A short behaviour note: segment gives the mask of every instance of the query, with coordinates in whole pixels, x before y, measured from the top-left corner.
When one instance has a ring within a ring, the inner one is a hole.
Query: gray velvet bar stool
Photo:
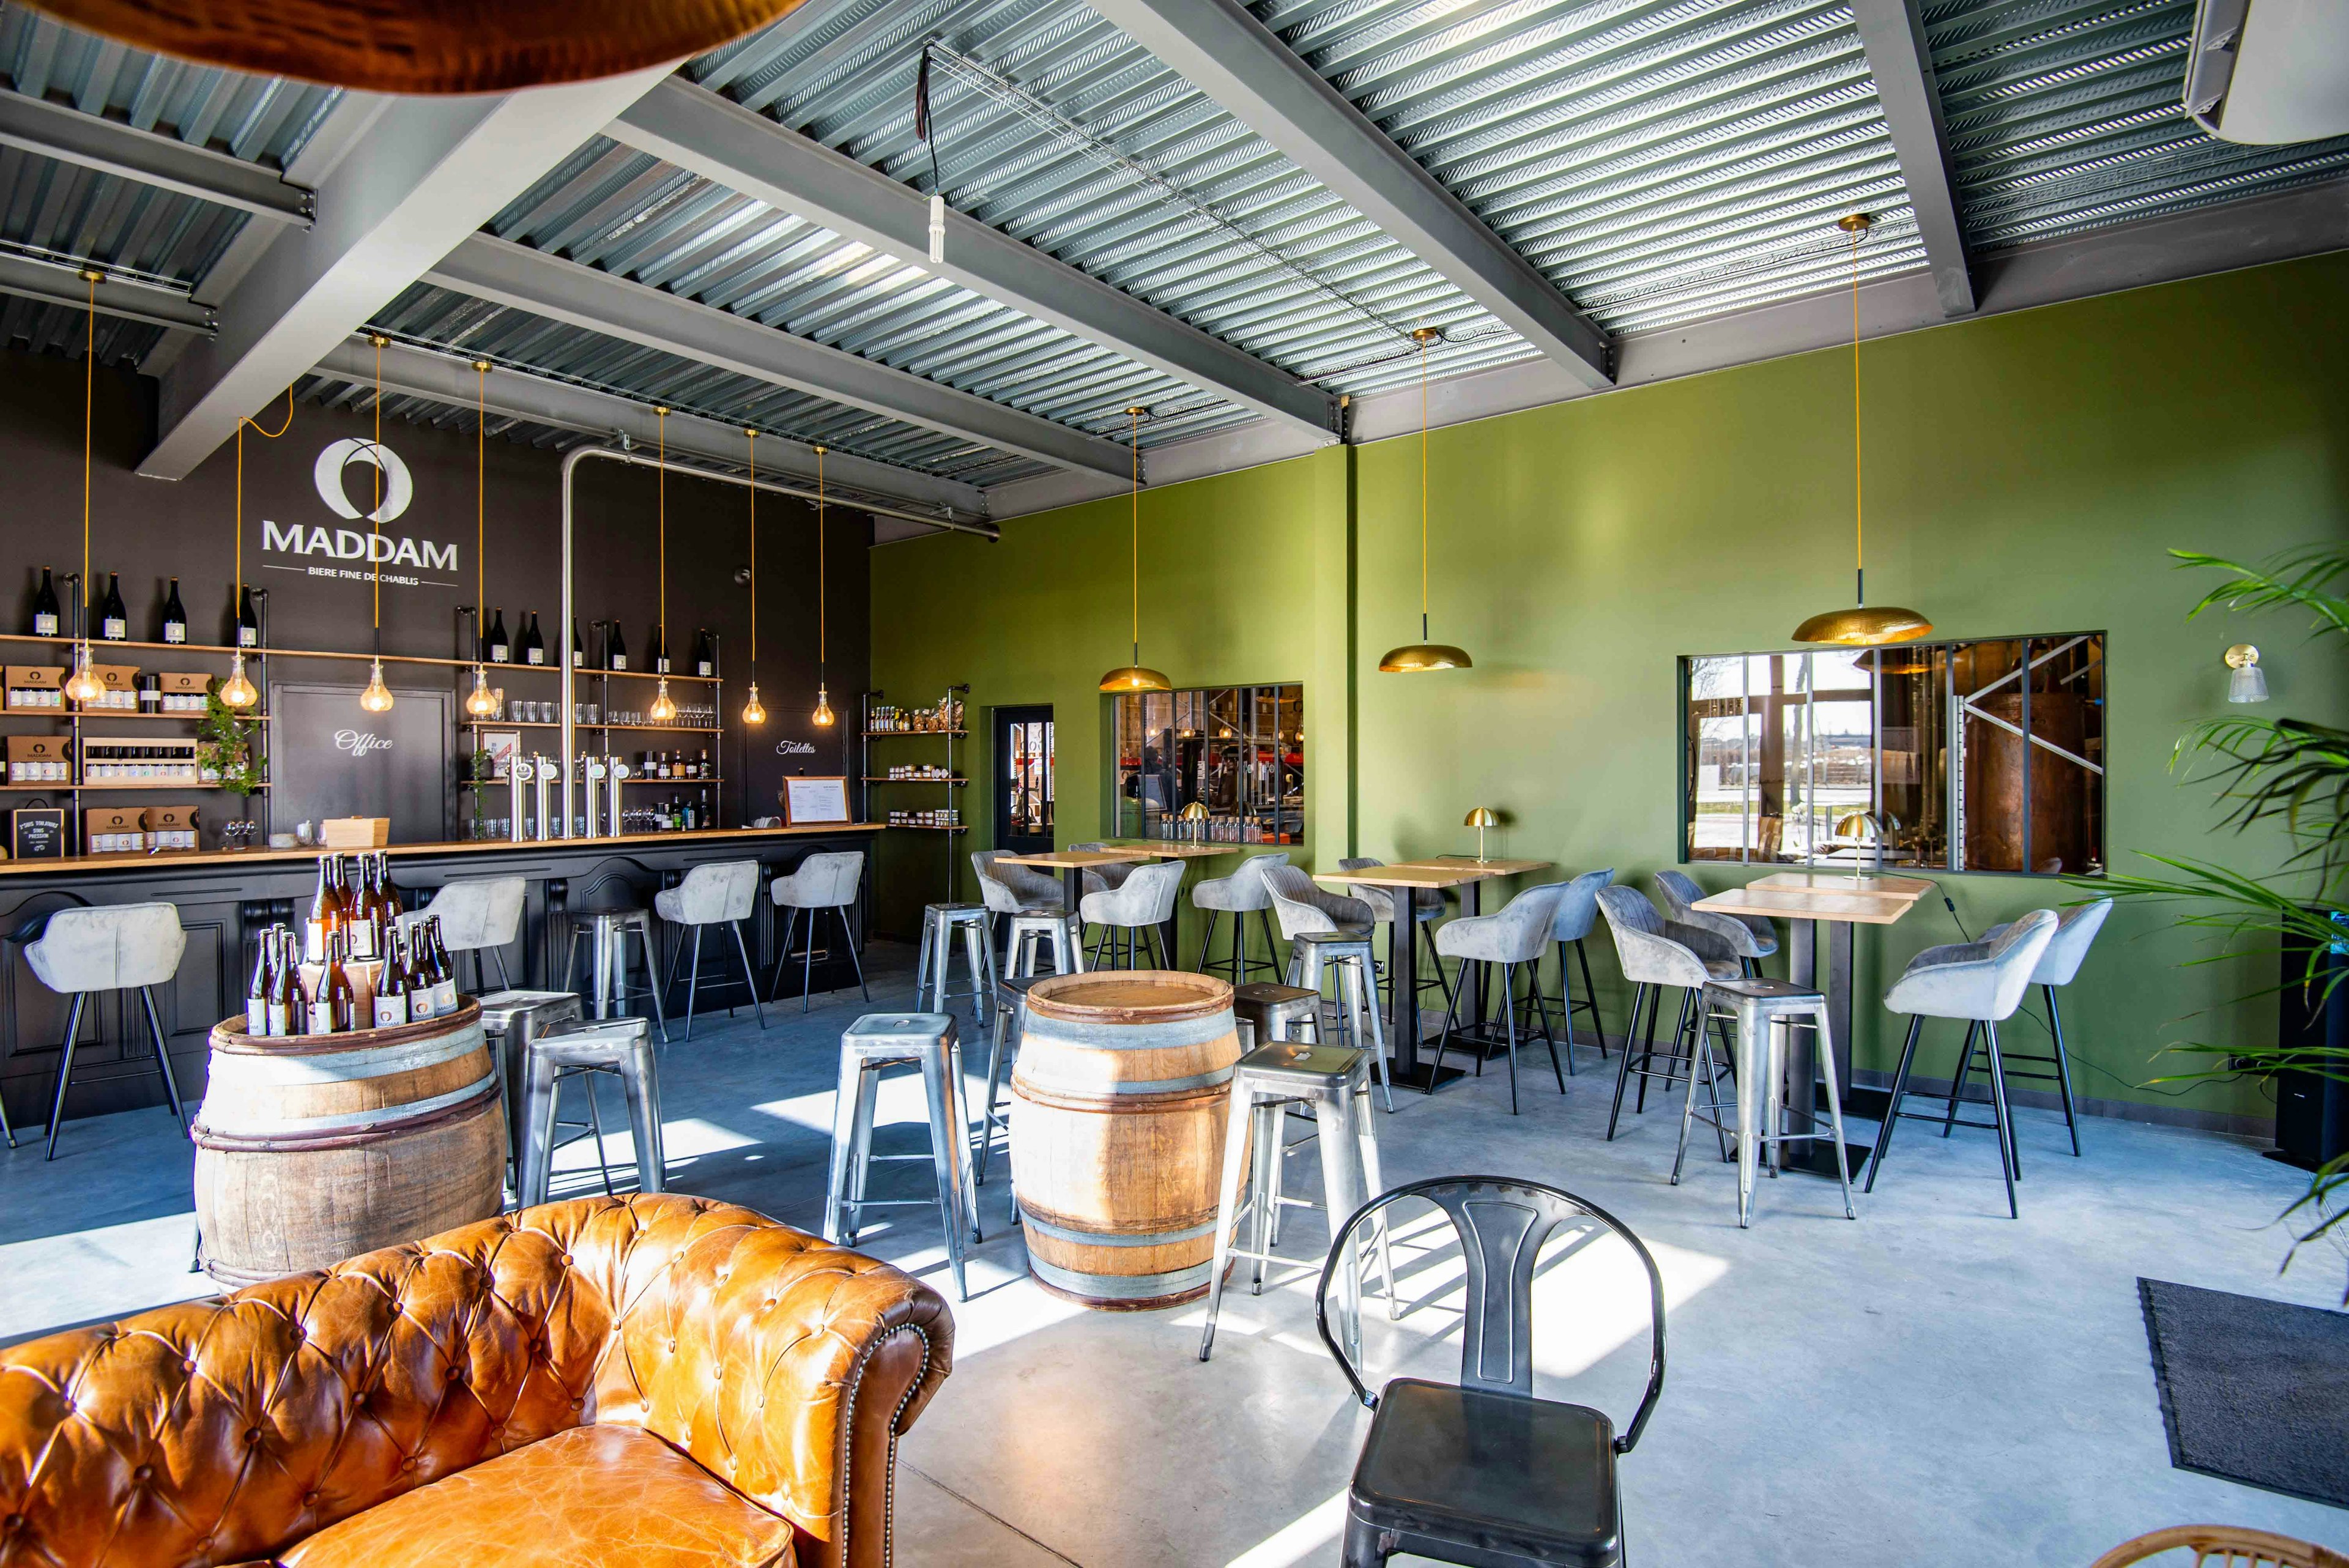
[[[1272,867],[1290,864],[1286,851],[1248,857],[1227,877],[1201,880],[1192,890],[1192,903],[1206,916],[1196,968],[1201,973],[1220,973],[1237,987],[1246,984],[1250,974],[1261,970],[1278,976],[1282,971],[1270,920],[1271,899],[1263,881],[1264,873]],[[1246,914],[1257,913],[1268,955],[1260,960],[1247,953]],[[1228,957],[1210,957],[1218,920],[1227,914],[1233,920]]]
[[[944,1012],[868,1013],[843,1033],[823,1231],[826,1241],[854,1247],[865,1209],[930,1206],[920,1200],[877,1200],[866,1199],[868,1168],[874,1160],[926,1159],[933,1167],[946,1248],[958,1295],[968,1300],[965,1269],[965,1231],[972,1240],[982,1239],[962,1100],[962,1063],[954,1018]],[[932,1146],[928,1156],[872,1156],[871,1141],[877,1091],[884,1074],[900,1065],[917,1068],[923,1080]]]
[[[802,1012],[810,1011],[816,929],[820,917],[828,911],[833,916],[856,973],[863,1000],[871,1002],[848,910],[856,902],[864,860],[863,851],[827,851],[809,854],[791,874],[772,877],[769,891],[773,906],[785,911],[785,926],[778,943],[776,967],[770,985],[770,994],[779,994],[784,966],[789,961],[793,932],[802,914],[806,919],[802,961]]]
[[[640,1191],[652,1194],[664,1190],[665,1155],[656,1059],[646,1022],[639,1017],[599,1022],[533,1039],[528,1047],[524,1145],[518,1178],[518,1199],[524,1208],[547,1201],[556,1140],[558,1092],[563,1082],[577,1077],[589,1096],[598,1160],[607,1193],[611,1190],[608,1163],[605,1159],[599,1111],[594,1109],[595,1078],[605,1074],[620,1078],[628,1105]]]
[[[1175,957],[1160,950],[1159,933],[1164,924],[1174,917],[1186,866],[1180,859],[1137,866],[1118,885],[1084,895],[1079,906],[1082,922],[1102,929],[1091,961],[1097,968],[1106,948],[1109,968],[1140,968],[1143,955],[1155,950],[1155,968],[1173,969]]]
[[[2059,923],[2054,910],[2041,909],[2000,928],[1995,939],[1930,948],[1915,956],[1884,998],[1888,1011],[1910,1015],[1910,1023],[1863,1190],[1872,1192],[1899,1119],[1942,1119],[1930,1114],[1905,1112],[1902,1107],[1924,1018],[1964,1019],[1969,1024],[1962,1059],[1971,1056],[1978,1033],[1987,1038],[1992,1122],[1960,1120],[1954,1124],[1995,1131],[2011,1218],[2020,1218],[2013,1184],[2020,1174],[1995,1025],[2014,1012]]]
[[[1629,1083],[1640,1079],[1634,1114],[1641,1114],[1650,1080],[1661,1080],[1666,1091],[1685,1078],[1696,1062],[1692,1032],[1707,1022],[1701,1000],[1704,987],[1715,981],[1743,978],[1742,961],[1721,936],[1711,930],[1664,919],[1645,897],[1633,888],[1608,886],[1596,895],[1613,937],[1622,974],[1636,987],[1606,1136],[1610,1142],[1616,1133]],[[1654,1038],[1662,990],[1678,988],[1682,993],[1678,1022],[1660,1067]],[[1647,1019],[1644,1037],[1640,1028],[1643,1011]]]
[[[518,937],[527,890],[527,880],[518,877],[457,880],[442,885],[422,907],[403,912],[399,924],[407,930],[426,920],[438,918],[441,943],[452,955],[471,953],[474,971],[473,994],[488,990],[481,960],[485,952],[498,969],[501,990],[512,989],[502,951]]]
[[[82,1020],[91,996],[104,992],[138,991],[171,1112],[184,1137],[188,1120],[169,1058],[168,1047],[150,989],[175,977],[187,940],[174,904],[158,903],[61,909],[49,916],[41,935],[26,945],[25,956],[36,979],[52,992],[71,997],[47,1132],[46,1158],[54,1159]]]
[[[633,998],[647,998],[664,1044],[668,1041],[656,953],[651,913],[640,907],[571,914],[571,940],[566,984],[583,995],[598,1022],[625,1014]],[[644,970],[644,983],[638,986],[630,978],[627,939],[635,937]],[[589,987],[581,992],[579,968],[582,939],[587,943]]]
[[[1750,977],[1760,974],[1760,961],[1776,954],[1779,945],[1773,923],[1764,917],[1735,915],[1699,909],[1693,906],[1707,894],[1694,880],[1675,869],[1658,871],[1653,878],[1669,920],[1710,930],[1719,936],[1740,962],[1744,973]]]
[[[1435,933],[1437,955],[1458,961],[1460,973],[1441,1034],[1434,1066],[1424,1092],[1431,1094],[1441,1077],[1444,1055],[1453,1037],[1459,999],[1481,994],[1470,971],[1474,965],[1498,966],[1512,1114],[1518,1114],[1515,981],[1518,968],[1526,968],[1560,1093],[1566,1092],[1555,1039],[1534,971],[1545,948],[1557,906],[1568,888],[1566,884],[1548,884],[1525,889],[1493,915],[1465,917],[1448,922]],[[1471,1045],[1480,1076],[1484,1057],[1481,1044]]]
[[[2069,1064],[2056,990],[2072,982],[2115,902],[2108,897],[2060,910],[2057,927],[2031,977],[2031,984],[2040,987],[2046,1005],[2053,1054],[2044,1054],[2007,1051],[2001,1053],[2006,1077],[2055,1083],[2075,1158],[2082,1156],[2078,1120],[2069,1074]],[[1943,1136],[1947,1137],[1957,1123],[1956,1108],[1963,1096],[1976,1052],[1970,1046],[1952,1082]],[[2005,924],[1985,929],[1981,940],[1992,942],[2005,933]],[[2013,1064],[2021,1062],[2046,1067],[2052,1071],[2017,1070]]]
[[[707,927],[723,924],[731,929],[740,966],[740,979],[721,981],[718,984],[740,984],[748,991],[761,1030],[766,1025],[740,922],[755,911],[760,867],[756,859],[696,865],[676,887],[659,890],[655,897],[655,912],[668,925],[690,928],[693,937],[684,1039],[690,1040],[697,999],[702,934]],[[665,987],[673,983],[682,945],[671,954]]]
[[[1555,1000],[1566,1037],[1568,1072],[1576,1073],[1575,1052],[1579,1044],[1573,1026],[1577,1011],[1587,1012],[1603,1061],[1609,1054],[1587,954],[1586,940],[1594,929],[1599,913],[1598,892],[1613,883],[1612,867],[1583,873],[1568,882],[1553,919],[1549,938],[1557,952],[1560,990]],[[1584,990],[1579,1000],[1574,994],[1571,968],[1578,963]]]
[[[990,925],[1000,920],[1006,928],[1003,970],[1005,975],[1034,975],[1039,945],[1049,950],[1055,973],[1073,973],[1082,969],[1081,946],[1069,912],[1064,909],[1065,894],[1058,881],[1027,867],[1004,864],[1006,850],[976,851],[970,856]]]
[[[971,1002],[974,1022],[983,1028],[990,1023],[996,1011],[995,989],[998,981],[988,931],[988,913],[983,904],[942,902],[925,905],[915,987],[916,1000],[939,1014],[950,1012],[949,1001],[966,995]],[[967,992],[951,989],[948,974],[957,933],[960,933],[969,983]]]
[[[1264,877],[1281,933],[1291,943],[1288,983],[1319,993],[1326,972],[1337,982],[1342,1044],[1368,1045],[1386,1110],[1393,1111],[1383,1023],[1377,1002],[1373,924],[1368,906],[1360,900],[1321,890],[1300,868],[1286,865],[1268,867]]]
[[[1383,1190],[1370,1099],[1370,1067],[1364,1051],[1284,1041],[1262,1045],[1241,1059],[1234,1068],[1205,1324],[1198,1355],[1205,1362],[1211,1355],[1226,1272],[1236,1258],[1251,1261],[1251,1294],[1260,1293],[1266,1264],[1319,1269],[1324,1259],[1285,1256],[1273,1252],[1278,1178],[1285,1150],[1281,1126],[1290,1106],[1309,1105],[1318,1127],[1324,1203],[1333,1236],[1363,1202]],[[1361,1258],[1356,1253],[1340,1269],[1348,1343],[1360,1354]],[[1374,1238],[1391,1316],[1397,1310],[1392,1262],[1383,1226]],[[1235,1244],[1234,1233],[1244,1220],[1250,1225],[1247,1245]]]

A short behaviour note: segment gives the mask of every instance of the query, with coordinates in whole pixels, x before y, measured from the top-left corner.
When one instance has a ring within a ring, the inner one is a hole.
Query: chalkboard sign
[[[65,824],[66,813],[63,808],[35,806],[16,808],[12,814],[12,856],[17,859],[63,858],[67,854]]]
[[[273,682],[270,693],[271,821],[280,831],[305,820],[360,816],[388,817],[390,843],[440,842],[450,836],[448,802],[457,744],[452,691],[394,688],[395,706],[383,713],[369,713],[359,708],[359,685]]]

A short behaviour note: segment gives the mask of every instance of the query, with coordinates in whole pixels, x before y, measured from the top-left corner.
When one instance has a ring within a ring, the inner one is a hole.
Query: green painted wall
[[[1395,440],[1144,493],[1143,657],[1185,685],[1303,678],[1307,685],[1309,857],[1418,855],[1474,847],[1460,816],[1487,804],[1512,819],[1495,848],[1639,882],[1678,858],[1676,655],[1785,647],[1793,623],[1849,593],[1849,353],[1831,350],[1436,431],[1432,441],[1434,636],[1474,652],[1474,671],[1406,678],[1374,672],[1383,648],[1416,638],[1419,441]],[[2349,703],[2337,656],[2307,649],[2292,619],[2181,618],[2205,583],[2169,566],[2173,545],[2251,556],[2349,531],[2349,254],[1917,332],[1864,348],[1870,598],[1922,608],[1950,638],[2080,629],[2108,631],[2110,859],[2126,867],[2135,849],[2198,853],[2255,868],[2274,858],[2274,840],[2212,836],[2209,790],[2178,783],[2167,762],[2181,728],[2224,707],[2220,649],[2249,636],[2264,646],[2278,711],[2339,721]],[[904,701],[968,679],[973,715],[996,703],[1051,702],[1060,724],[1061,842],[1094,836],[1105,807],[1106,735],[1096,673],[1126,659],[1126,507],[1112,501],[1010,522],[999,545],[948,536],[874,552],[874,680]],[[2208,948],[2150,910],[2124,910],[2065,1002],[2083,1095],[2158,1102],[2178,1091],[2136,1086],[2178,1064],[2165,1042],[2273,1038],[2271,961],[2180,967]],[[881,854],[882,929],[905,930],[944,886],[936,846],[897,834]],[[1956,938],[1945,911],[1928,902],[1895,928],[1860,935],[1857,994],[1871,999],[1917,948]],[[1960,875],[1943,878],[1971,929],[2070,894],[2043,880]],[[2201,1086],[2170,1104],[2256,1116],[2267,1101],[2248,1085]],[[1889,1067],[1899,1038],[1881,1010],[1860,1006],[1861,1064]],[[976,786],[967,808],[986,844],[992,802]],[[2044,1031],[2018,1020],[2010,1048],[2035,1049]],[[1954,1040],[1920,1064],[1945,1073]],[[1698,867],[1709,886],[1741,874]]]

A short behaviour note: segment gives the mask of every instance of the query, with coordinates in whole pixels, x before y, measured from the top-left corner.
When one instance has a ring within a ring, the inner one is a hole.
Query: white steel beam
[[[312,193],[260,164],[18,92],[0,90],[0,144],[235,209],[271,223],[308,226],[312,218]]]

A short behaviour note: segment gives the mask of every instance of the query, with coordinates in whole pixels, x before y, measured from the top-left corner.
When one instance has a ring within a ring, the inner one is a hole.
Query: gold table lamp
[[[1478,833],[1478,847],[1476,859],[1479,864],[1485,863],[1488,857],[1485,853],[1485,831],[1501,825],[1498,815],[1490,808],[1481,806],[1472,810],[1464,819],[1464,826],[1475,827]]]

